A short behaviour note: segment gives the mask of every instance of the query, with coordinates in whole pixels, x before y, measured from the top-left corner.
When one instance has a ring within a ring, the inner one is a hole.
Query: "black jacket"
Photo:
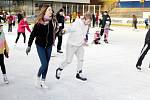
[[[56,14],[56,18],[59,24],[60,23],[62,24],[62,28],[61,26],[62,30],[64,27],[64,23],[65,21],[64,16],[63,16],[58,13]]]
[[[22,18],[23,20],[23,15],[19,13],[18,13],[17,17],[18,15],[18,24]]]
[[[61,23],[62,25],[63,26],[59,26],[59,30],[56,34],[56,36],[62,36],[63,35],[62,31],[64,28],[65,19],[64,16],[63,16],[58,13],[56,14],[56,18],[59,24]]]
[[[52,46],[55,40],[55,35],[58,30],[58,24],[56,20],[52,20],[54,21],[50,21],[48,25],[44,25],[39,23],[35,24],[32,32],[31,33],[30,38],[29,36],[28,46],[30,46],[30,48],[33,42],[34,38],[36,38],[35,43],[40,46],[43,47],[48,47]]]
[[[145,42],[146,44],[150,44],[150,28],[147,33],[145,38]]]
[[[109,20],[111,26],[111,19],[109,15],[104,15],[103,14],[102,19],[100,23],[101,27],[104,28],[107,20],[108,22]]]

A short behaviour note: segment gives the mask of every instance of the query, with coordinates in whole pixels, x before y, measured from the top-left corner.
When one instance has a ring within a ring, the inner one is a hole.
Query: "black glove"
[[[28,46],[26,50],[26,52],[27,56],[30,51],[31,49],[32,48]]]
[[[7,52],[5,48],[4,53],[5,57],[8,58],[9,58],[8,52]]]

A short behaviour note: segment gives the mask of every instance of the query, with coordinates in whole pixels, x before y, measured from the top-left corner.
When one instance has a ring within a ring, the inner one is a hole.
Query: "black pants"
[[[93,21],[93,27],[95,27],[95,21]]]
[[[133,23],[134,28],[137,29],[137,23]]]
[[[0,63],[2,74],[6,74],[6,71],[4,61],[4,55],[2,54],[0,54]]]
[[[8,24],[8,32],[12,32],[12,23],[10,24]]]
[[[145,56],[149,50],[150,48],[150,44],[146,44],[146,42],[143,47],[139,58],[137,62],[136,66],[141,66],[142,64],[142,62]]]
[[[70,23],[72,23],[72,18],[70,18]]]
[[[103,36],[104,32],[104,28],[102,27],[100,32],[100,36]]]
[[[72,22],[76,21],[75,20],[74,18]]]
[[[58,36],[60,35],[56,36],[58,37],[57,50],[57,51],[61,50],[62,42],[62,36]]]
[[[56,33],[56,37],[54,38],[58,37],[57,50],[57,51],[61,50],[62,42],[62,29],[58,29],[60,30]]]
[[[15,26],[15,21],[13,21],[13,26]]]
[[[145,29],[148,29],[148,24],[145,24]]]
[[[20,36],[22,34],[24,38],[24,44],[26,41],[26,37],[25,33],[19,32],[18,33],[15,43],[17,43]]]

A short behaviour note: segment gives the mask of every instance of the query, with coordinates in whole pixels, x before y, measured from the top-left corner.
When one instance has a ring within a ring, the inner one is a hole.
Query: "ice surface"
[[[57,57],[52,57],[49,65],[49,69],[46,82],[49,88],[50,89],[39,89],[34,87],[35,79],[38,69],[40,66],[39,58],[38,58],[34,42],[31,51],[27,57],[25,51],[28,44],[23,44],[23,38],[21,35],[17,45],[15,47],[15,40],[17,36],[16,27],[11,34],[7,32],[7,27],[4,25],[4,29],[10,50],[10,55],[9,59],[5,59],[6,69],[7,67],[7,72],[10,83],[9,85],[3,84],[2,79],[2,75],[0,75],[0,100],[150,100],[150,95],[149,97],[150,89],[150,75],[149,62],[150,54],[148,53],[143,62],[142,67],[142,71],[139,72],[135,67],[135,65],[143,45],[145,36],[147,30],[143,29],[138,29],[138,31],[134,31],[131,27],[110,27],[115,31],[110,31],[109,36],[109,44],[105,44],[102,38],[100,45],[96,45],[92,44],[92,42],[94,35],[93,35],[97,28],[91,28],[89,36],[89,46],[85,47],[84,75],[85,74],[89,80],[86,82],[81,82],[75,78],[76,72],[76,58],[74,58],[72,63],[66,67],[61,76],[61,80],[56,80],[55,75],[55,70],[65,58],[65,52],[66,41],[68,34],[64,35],[63,40],[63,44],[62,49],[64,52],[63,54],[56,54],[56,47],[53,48],[53,54]],[[27,31],[27,42],[29,37],[29,33]]]

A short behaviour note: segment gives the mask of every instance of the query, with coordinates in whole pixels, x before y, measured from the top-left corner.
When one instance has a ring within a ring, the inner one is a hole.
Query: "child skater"
[[[4,62],[4,55],[7,59],[8,57],[8,50],[9,52],[8,47],[5,37],[3,30],[3,26],[2,28],[3,25],[0,25],[0,64],[3,76],[4,83],[7,84],[9,83],[8,78],[7,80],[6,70]]]
[[[96,31],[94,34],[94,41],[93,39],[94,44],[100,44],[99,40],[100,42],[100,36],[99,31]]]
[[[20,21],[20,22],[18,26],[18,32],[17,37],[15,43],[17,44],[19,38],[21,34],[23,35],[24,39],[24,44],[26,41],[25,29],[26,27],[28,31],[31,32],[30,27],[29,29],[29,25],[27,21],[27,17],[26,17],[24,18]]]
[[[85,37],[88,29],[88,25],[92,23],[91,22],[92,18],[90,13],[88,12],[86,13],[85,13],[83,18],[79,19],[76,19],[76,20],[72,25],[70,28],[70,32],[67,43],[66,50],[66,57],[65,61],[61,63],[61,64],[58,69],[57,67],[56,74],[56,78],[59,79],[60,79],[60,76],[62,71],[67,65],[71,63],[74,55],[76,55],[78,63],[77,64],[77,71],[76,78],[82,80],[82,81],[86,81],[88,79],[82,76],[82,74],[83,60],[84,54],[84,50],[83,46],[86,44],[86,40]]]
[[[108,21],[107,20],[104,28],[104,42],[107,43],[108,43],[108,36],[109,32],[110,22]]]
[[[145,56],[149,50],[150,48],[150,29],[149,29],[146,35],[145,40],[144,47],[143,47],[139,58],[138,59],[136,66],[137,69],[140,70],[141,70],[141,68],[142,62]]]

